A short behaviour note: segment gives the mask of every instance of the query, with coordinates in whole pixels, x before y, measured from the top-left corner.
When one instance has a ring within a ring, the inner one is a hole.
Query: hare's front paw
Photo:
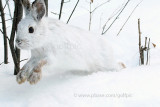
[[[26,72],[22,70],[23,71],[21,71],[17,74],[16,79],[19,84],[21,84],[25,82],[27,78],[27,73],[29,72]]]
[[[36,84],[41,78],[41,72],[35,72],[33,71],[29,76],[27,79],[28,82],[30,82],[30,84]]]

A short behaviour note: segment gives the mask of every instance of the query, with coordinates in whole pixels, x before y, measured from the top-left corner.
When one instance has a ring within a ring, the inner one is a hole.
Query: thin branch
[[[93,1],[91,0],[90,3],[89,16],[90,14],[89,21],[89,32],[91,28],[92,18],[92,14],[99,8],[105,4],[111,1],[109,0],[99,5],[92,10],[92,5]]]
[[[9,21],[13,19],[14,18],[10,19],[5,20],[5,21]],[[0,22],[1,23],[2,23],[4,22]]]
[[[6,24],[4,10],[3,5],[1,0],[0,2],[0,10],[1,14],[2,26],[3,33],[4,45],[4,63],[7,64],[8,64],[8,46],[7,35]]]
[[[8,41],[10,40],[7,35],[6,37]],[[0,32],[3,34],[2,30],[0,28]]]
[[[105,4],[111,1],[112,0],[109,0],[99,5],[92,10],[92,13],[99,8]]]
[[[61,0],[61,3],[59,16],[59,21],[61,18],[63,8],[64,0]]]
[[[141,34],[140,23],[140,19],[138,19],[138,26],[139,40],[139,48],[140,60],[139,64],[142,65],[144,65],[144,52],[146,47],[143,47],[141,44],[141,36],[142,32]]]
[[[148,49],[149,61],[149,66],[150,64],[150,39],[149,37]]]
[[[0,62],[0,66],[5,63],[3,61],[1,64]],[[9,61],[8,63],[10,63]]]
[[[3,63],[0,63],[1,66],[4,62],[1,62]]]
[[[0,31],[3,35],[3,32],[0,28]]]
[[[28,58],[26,59],[24,59],[19,62],[22,62],[28,60]]]
[[[7,40],[10,41],[9,37],[7,35]]]
[[[70,16],[67,22],[67,24],[68,24],[76,8],[79,2],[79,0],[78,0]]]
[[[107,29],[108,30],[105,30],[102,34],[102,35],[106,33],[112,26],[121,14],[124,10],[130,1],[131,0],[128,0],[124,6],[123,8],[118,15],[111,24]]]
[[[8,4],[7,0],[6,1],[6,2],[8,9],[10,18],[12,19],[12,16],[9,3]]]
[[[147,47],[147,37],[145,37],[145,47],[144,45],[145,51],[147,49],[146,45]]]
[[[150,37],[149,39],[147,51],[147,59],[146,64],[147,66],[150,59],[149,55],[150,45]]]
[[[4,10],[7,5],[9,1],[10,0],[6,0],[6,4],[4,5],[3,10]]]
[[[139,3],[138,3],[129,16],[119,31],[117,35],[118,36],[128,21],[136,9],[141,3],[143,0]]]
[[[90,2],[90,6],[89,15],[90,15],[89,20],[89,31],[90,31],[92,19],[92,12],[91,10],[92,6],[91,8],[92,4],[91,6],[92,2]]]
[[[46,16],[48,16],[48,0],[44,0],[46,7]]]
[[[67,3],[71,1],[69,0],[68,1],[64,1],[64,3]]]
[[[139,40],[139,54],[141,50],[141,34],[140,23],[140,19],[138,19],[138,28]]]
[[[52,12],[51,13],[55,15],[60,15],[58,13]]]
[[[106,23],[104,24],[102,32],[103,33],[106,27],[106,26],[111,19],[121,11],[124,4],[122,4],[121,8],[116,9],[108,19]]]

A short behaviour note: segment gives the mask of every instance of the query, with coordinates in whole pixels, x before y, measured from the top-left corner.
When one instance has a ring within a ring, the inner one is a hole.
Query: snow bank
[[[12,74],[12,69],[10,67],[3,65],[0,68],[0,106],[5,107],[11,107],[9,106],[16,107],[108,107],[136,107],[134,106],[141,107],[159,107],[160,91],[160,86],[158,85],[160,81],[160,75],[159,68],[160,61],[156,61],[155,58],[160,58],[158,54],[160,50],[157,49],[152,55],[151,60],[151,66],[144,66],[124,69],[124,70],[117,72],[99,72],[88,75],[81,75],[69,73],[70,72],[63,74],[59,74],[47,75],[47,72],[43,72],[44,76],[40,82],[36,85],[31,85],[27,83],[20,85],[17,84],[15,78]]]

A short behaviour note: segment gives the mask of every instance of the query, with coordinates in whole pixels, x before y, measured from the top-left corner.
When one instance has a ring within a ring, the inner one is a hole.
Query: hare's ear
[[[21,1],[23,8],[24,12],[25,10],[25,15],[28,15],[29,14],[31,9],[30,0],[21,0]]]
[[[40,21],[45,15],[46,11],[46,7],[44,1],[45,0],[35,0],[32,4],[32,8],[31,12],[32,10],[32,15],[35,20]]]

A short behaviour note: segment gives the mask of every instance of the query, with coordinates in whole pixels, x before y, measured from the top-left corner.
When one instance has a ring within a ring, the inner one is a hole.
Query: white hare
[[[106,70],[117,70],[117,65],[114,60],[112,50],[108,44],[108,40],[107,42],[106,39],[99,35],[92,34],[88,32],[75,27],[70,26],[63,23],[57,20],[45,17],[45,12],[46,12],[44,0],[35,0],[31,5],[29,0],[21,0],[25,11],[25,18],[21,20],[18,25],[18,29],[16,39],[16,46],[21,49],[31,50],[31,56],[30,60],[26,63],[17,76],[17,82],[20,84],[28,80],[31,84],[35,84],[40,80],[42,67],[47,64],[52,64],[53,68],[61,68],[67,71],[86,71],[90,72]]]

